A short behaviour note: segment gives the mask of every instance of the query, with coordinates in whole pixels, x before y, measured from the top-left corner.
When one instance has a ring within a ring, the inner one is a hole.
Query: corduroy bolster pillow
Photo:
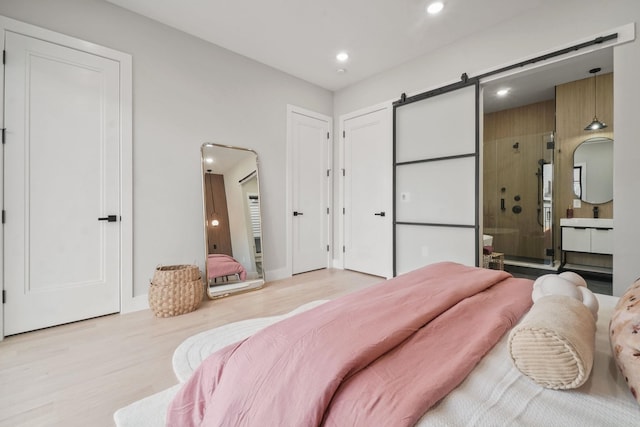
[[[543,297],[536,301],[529,312],[511,332],[509,336],[509,353],[516,367],[525,375],[543,387],[553,389],[574,389],[584,384],[590,375],[594,360],[596,326],[594,318],[589,309],[581,302],[571,297],[560,295],[552,295]]]

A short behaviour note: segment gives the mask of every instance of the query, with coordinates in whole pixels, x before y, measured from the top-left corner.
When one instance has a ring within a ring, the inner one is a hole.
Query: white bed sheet
[[[640,426],[640,407],[632,397],[611,356],[608,334],[609,319],[618,298],[604,295],[597,295],[600,306],[596,337],[596,351],[592,373],[589,380],[579,389],[568,391],[549,390],[538,385],[520,373],[514,366],[508,354],[506,335],[483,359],[462,384],[423,416],[418,423],[417,427],[438,426],[560,426],[564,427],[611,426]],[[205,356],[216,350],[285,317],[312,307],[320,302],[315,302],[301,307],[286,315],[251,320],[228,325],[191,337],[183,343],[174,356],[174,368],[179,379],[183,381]],[[113,416],[118,427],[147,427],[164,426],[166,407],[180,387],[176,386],[118,410]]]
[[[600,305],[596,335],[596,349],[591,377],[583,386],[574,390],[550,390],[539,386],[516,369],[509,356],[506,335],[485,357],[463,383],[422,417],[417,426],[613,426],[640,426],[640,407],[633,398],[611,355],[608,333],[609,321],[618,298],[604,295],[596,295]]]

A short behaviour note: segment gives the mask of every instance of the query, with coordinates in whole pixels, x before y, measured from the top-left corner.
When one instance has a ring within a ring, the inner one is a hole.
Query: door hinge
[[[343,167],[342,172],[343,177],[346,176],[346,172],[344,168]]]
[[[2,128],[1,130],[1,134],[2,144],[5,144],[6,140],[6,128]]]
[[[346,137],[346,133],[343,129],[343,131],[342,135],[344,139]]]
[[[327,177],[331,176],[330,175],[330,169],[327,169]]]
[[[343,216],[345,214],[346,210],[343,206]]]
[[[2,303],[5,304],[6,302],[6,290],[2,290]]]
[[[328,206],[327,208],[326,211],[327,209],[327,214],[331,213],[330,212],[330,210]]]
[[[330,134],[331,133],[327,132],[327,139],[330,139]]]
[[[331,251],[330,250],[330,246],[328,244],[327,246],[327,252]]]
[[[6,50],[3,50],[2,57],[2,62],[4,66],[6,63]]]
[[[341,249],[343,249],[343,253],[347,252],[346,251],[346,248],[343,244],[343,248]]]
[[[5,224],[6,220],[6,211],[4,210],[2,210],[1,218],[2,224]]]

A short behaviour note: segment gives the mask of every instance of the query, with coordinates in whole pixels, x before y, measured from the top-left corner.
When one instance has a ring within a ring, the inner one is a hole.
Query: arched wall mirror
[[[201,148],[203,187],[204,227],[206,258],[207,293],[210,298],[215,298],[259,288],[264,285],[263,260],[263,241],[261,229],[261,200],[259,188],[258,159],[254,150],[211,143],[204,143]]]
[[[573,159],[573,184],[575,196],[585,202],[595,204],[607,203],[613,200],[613,140],[608,138],[600,137],[585,140],[575,149]]]

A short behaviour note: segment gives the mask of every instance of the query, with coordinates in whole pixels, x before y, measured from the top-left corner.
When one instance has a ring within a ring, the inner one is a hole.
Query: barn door
[[[460,83],[394,102],[394,276],[435,262],[452,261],[468,265],[478,265],[479,252],[478,232],[479,212],[479,87],[477,81]]]

